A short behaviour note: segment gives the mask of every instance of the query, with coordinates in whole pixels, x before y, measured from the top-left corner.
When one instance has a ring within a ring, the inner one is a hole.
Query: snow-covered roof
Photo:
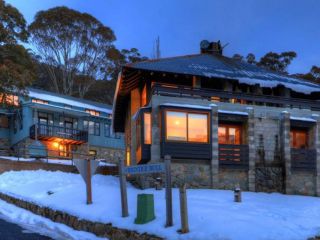
[[[29,97],[43,100],[54,103],[58,103],[67,105],[81,108],[85,109],[89,109],[109,114],[112,114],[112,107],[106,104],[99,103],[69,96],[64,95],[46,91],[32,88],[28,88],[28,95]]]
[[[228,114],[241,115],[246,115],[247,117],[248,113],[247,112],[235,111],[220,110],[218,110],[218,113]]]
[[[312,118],[302,117],[298,117],[290,116],[290,120],[304,121],[313,122],[318,122],[316,120]]]
[[[282,85],[293,90],[294,91],[307,94],[314,92],[320,92],[320,86],[316,84],[302,80],[302,79],[271,71],[261,67],[226,57],[212,54],[198,54],[196,55],[190,55],[178,57],[166,58],[154,60],[139,62],[127,65],[128,68],[132,68],[145,70],[167,72],[193,75],[211,78],[220,78],[224,79],[237,80],[241,83],[252,85],[258,84],[262,87],[272,88]]]

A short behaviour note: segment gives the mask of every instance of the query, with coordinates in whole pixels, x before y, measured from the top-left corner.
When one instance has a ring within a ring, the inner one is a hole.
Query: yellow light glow
[[[58,148],[59,147],[59,143],[57,142],[53,142],[52,146],[53,144],[53,147]]]
[[[176,125],[180,125],[180,123],[177,119],[175,122]]]

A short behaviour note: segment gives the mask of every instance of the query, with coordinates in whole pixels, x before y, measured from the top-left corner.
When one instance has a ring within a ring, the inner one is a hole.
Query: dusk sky
[[[199,44],[201,40],[206,39],[212,41],[221,40],[222,44],[230,43],[225,50],[224,55],[231,56],[235,53],[246,55],[251,52],[259,58],[267,52],[271,51],[278,52],[294,50],[298,55],[289,69],[290,73],[298,73],[308,72],[312,65],[320,65],[320,30],[319,26],[320,20],[320,0],[281,0],[247,0],[237,1],[226,0],[222,1],[212,0],[163,0],[159,1],[153,0],[31,0],[6,0],[20,10],[30,24],[35,14],[38,10],[44,10],[52,7],[64,5],[82,12],[88,12],[114,30],[117,39],[115,43],[118,48],[128,48],[137,47],[144,56],[151,57],[155,39],[160,36],[162,57],[199,53]]]

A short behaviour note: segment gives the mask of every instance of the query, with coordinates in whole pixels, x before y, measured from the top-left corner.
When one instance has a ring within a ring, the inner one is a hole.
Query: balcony
[[[320,102],[313,100],[294,98],[290,98],[281,96],[261,95],[252,94],[239,92],[226,91],[211,89],[190,87],[186,86],[174,85],[163,84],[155,83],[152,87],[151,94],[149,98],[153,95],[158,95],[172,97],[185,97],[199,99],[206,99],[209,101],[215,101],[215,99],[220,99],[217,101],[226,102],[230,102],[234,101],[251,105],[264,105],[276,107],[304,108],[313,110],[318,111],[320,110]]]
[[[303,149],[291,148],[291,166],[293,170],[301,170],[312,171],[316,171],[316,149]]]
[[[225,167],[237,168],[248,169],[249,157],[249,152],[248,145],[243,145],[223,144],[219,144],[219,165]]]
[[[36,138],[36,128],[37,130],[37,138],[40,140],[46,140],[50,141],[51,140],[62,139],[66,142],[70,144],[80,144],[84,143],[88,141],[88,132],[71,128],[67,128],[59,126],[50,125],[42,124],[35,124],[30,127],[30,137],[34,139]]]

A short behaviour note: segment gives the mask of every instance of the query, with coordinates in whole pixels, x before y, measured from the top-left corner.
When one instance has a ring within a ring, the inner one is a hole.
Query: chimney
[[[200,49],[202,54],[205,53],[213,54],[221,56],[223,52],[223,49],[221,45],[220,40],[216,42],[210,42],[206,40],[202,40],[200,44]]]

